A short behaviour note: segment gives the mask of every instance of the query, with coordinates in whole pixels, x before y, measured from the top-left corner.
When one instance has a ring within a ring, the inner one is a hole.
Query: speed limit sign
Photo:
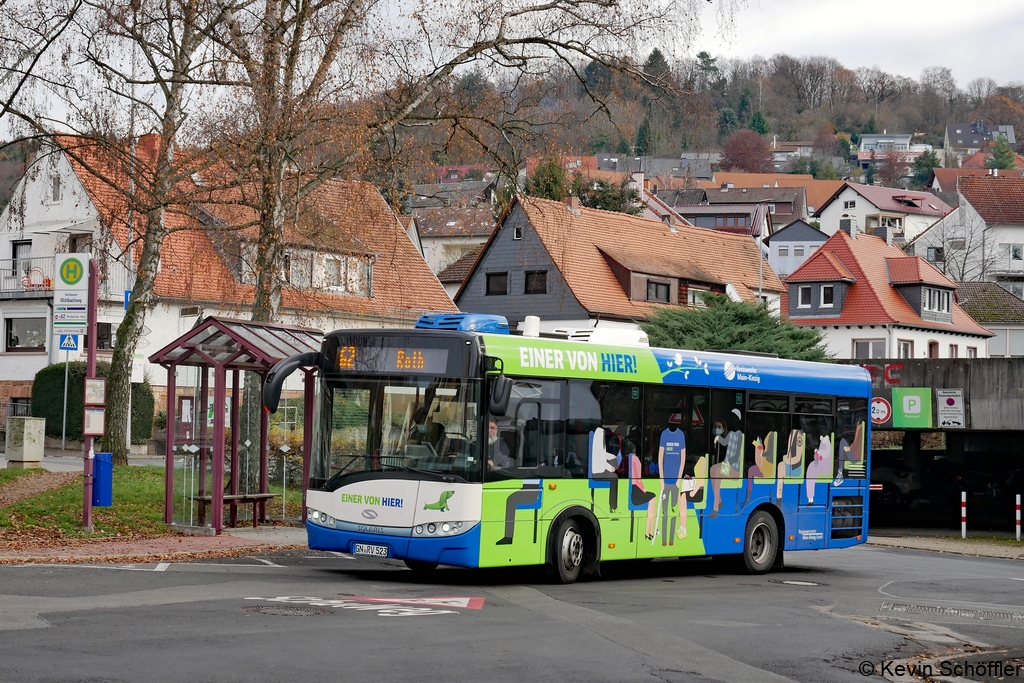
[[[874,397],[871,403],[871,420],[873,424],[882,424],[888,421],[892,415],[892,411],[891,404],[886,399],[879,397]]]

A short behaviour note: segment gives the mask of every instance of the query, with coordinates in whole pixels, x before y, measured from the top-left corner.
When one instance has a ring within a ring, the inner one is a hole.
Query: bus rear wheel
[[[436,562],[432,562],[407,559],[404,562],[408,568],[417,573],[428,573],[434,571],[440,564]]]
[[[751,574],[764,574],[773,566],[779,547],[777,526],[773,517],[765,511],[761,510],[756,512],[749,518],[746,526],[743,559],[746,570]]]
[[[555,551],[552,560],[560,581],[565,584],[571,584],[577,580],[583,563],[585,547],[585,537],[578,520],[574,518],[568,518],[560,524],[555,540]]]

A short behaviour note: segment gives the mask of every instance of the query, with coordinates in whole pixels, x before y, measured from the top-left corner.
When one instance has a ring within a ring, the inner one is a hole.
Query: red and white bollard
[[[962,538],[966,540],[967,521],[966,504],[967,498],[967,494],[964,490],[961,497],[961,530]]]
[[[1021,495],[1017,493],[1016,498],[1015,512],[1016,520],[1016,540],[1019,541],[1021,540]]]

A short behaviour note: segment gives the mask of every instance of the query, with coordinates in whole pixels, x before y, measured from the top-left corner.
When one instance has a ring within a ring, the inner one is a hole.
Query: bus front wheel
[[[774,564],[779,547],[777,526],[773,516],[760,509],[749,518],[746,526],[743,559],[747,571],[752,574],[765,574]]]
[[[552,559],[561,582],[565,584],[571,584],[577,580],[583,563],[585,546],[585,537],[578,520],[574,518],[568,518],[563,521],[559,527],[556,537],[555,553]]]

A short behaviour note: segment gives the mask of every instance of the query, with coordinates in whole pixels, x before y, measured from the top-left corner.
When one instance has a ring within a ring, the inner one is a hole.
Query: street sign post
[[[56,256],[56,274],[54,290],[54,309],[53,328],[55,333],[68,333],[81,334],[85,332],[89,322],[89,296],[91,279],[89,273],[90,255],[86,253],[75,253]]]
[[[58,336],[60,340],[59,348],[65,351],[65,375],[63,405],[62,428],[62,443],[61,450],[65,450],[66,440],[67,397],[68,391],[69,369],[69,355],[70,351],[79,351],[78,335],[70,334],[62,334]]]

